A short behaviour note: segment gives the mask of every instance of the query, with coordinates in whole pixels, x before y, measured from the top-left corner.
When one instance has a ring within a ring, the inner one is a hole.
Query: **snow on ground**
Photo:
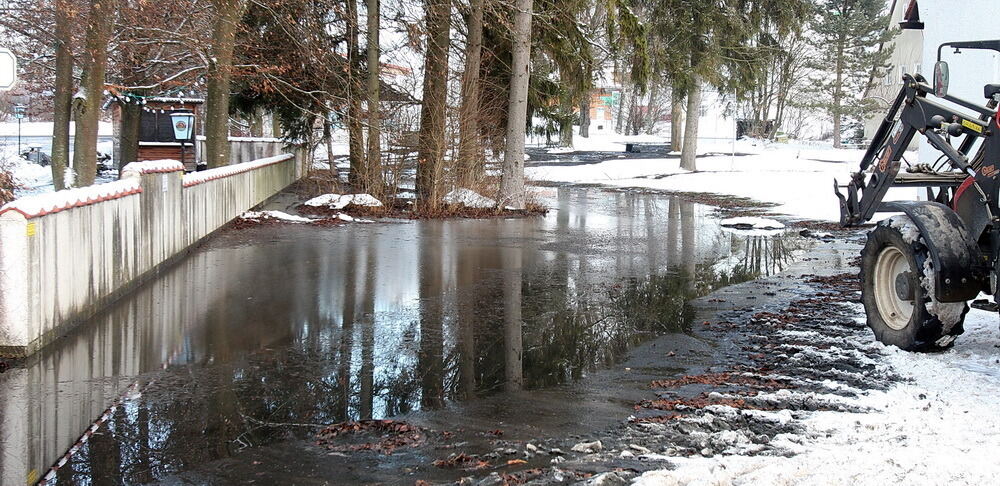
[[[384,205],[381,201],[367,193],[353,194],[347,194],[343,195],[328,193],[310,199],[302,204],[313,207],[325,207],[336,210],[342,209],[350,205],[369,207],[380,207]]]
[[[646,159],[612,158],[596,164],[538,166],[525,168],[527,177],[539,181],[574,183],[594,183],[625,187],[639,187],[674,191],[712,193],[745,197],[778,204],[777,212],[805,218],[835,221],[839,220],[839,203],[833,192],[834,177],[846,184],[851,171],[856,171],[864,150],[837,149],[819,144],[795,143],[765,143],[753,140],[728,141],[706,140],[699,142],[698,172],[690,172],[679,168],[679,158]],[[602,135],[589,138],[573,137],[576,150],[623,151],[626,141],[641,141],[641,137],[626,137],[614,135]],[[887,200],[909,200],[919,197],[918,189],[895,188],[890,190]],[[916,153],[907,153],[908,160],[916,161]]]
[[[737,217],[724,219],[718,223],[722,226],[726,226],[744,229],[781,229],[785,228],[785,225],[773,219],[756,217]]]
[[[52,136],[53,130],[53,126],[52,122],[20,122],[20,136],[25,137]],[[18,122],[0,122],[0,137],[14,137],[18,136]],[[98,136],[112,136],[112,123],[108,122],[100,122]],[[70,133],[72,136],[75,132],[75,122],[70,122]]]
[[[740,455],[669,459],[677,469],[650,471],[633,482],[639,485],[835,485],[848,484],[871,485],[898,484],[994,484],[1000,475],[1000,414],[997,410],[997,392],[1000,388],[1000,336],[997,313],[972,309],[966,319],[966,331],[949,351],[935,354],[910,353],[875,343],[885,360],[875,365],[890,367],[906,380],[885,391],[870,391],[857,399],[842,399],[845,403],[870,409],[868,413],[814,412],[803,422],[808,433],[797,436],[778,436],[772,443],[797,453],[790,457]],[[863,309],[856,303],[857,312],[863,316]]]
[[[463,188],[457,188],[446,194],[442,199],[447,204],[459,204],[471,208],[493,208],[497,206],[497,202],[490,198],[481,195],[469,189]]]

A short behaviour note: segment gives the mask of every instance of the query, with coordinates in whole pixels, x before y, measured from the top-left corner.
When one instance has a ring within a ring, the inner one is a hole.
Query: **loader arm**
[[[835,179],[834,190],[840,202],[841,224],[848,227],[863,224],[884,208],[883,199],[889,188],[896,184],[940,189],[937,196],[931,198],[947,204],[950,196],[966,177],[976,177],[968,154],[976,138],[989,135],[991,130],[987,121],[993,114],[992,110],[949,96],[943,99],[977,111],[981,117],[972,119],[940,103],[926,98],[934,90],[924,83],[923,77],[908,75],[904,76],[904,84],[872,139],[871,143],[860,163],[859,171],[852,173],[850,182],[845,186],[846,194],[841,193],[841,187]],[[945,172],[900,174],[901,162],[905,150],[917,133],[922,134],[933,147],[943,153],[954,171]],[[939,131],[955,136],[966,136],[964,140],[956,150]]]

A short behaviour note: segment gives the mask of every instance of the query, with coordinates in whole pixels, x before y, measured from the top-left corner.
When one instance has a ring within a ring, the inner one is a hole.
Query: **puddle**
[[[711,208],[666,195],[620,193],[565,187],[544,189],[543,197],[553,209],[545,218],[403,222],[326,228],[286,225],[223,232],[163,275],[0,378],[0,483],[17,484],[40,479],[95,420],[107,420],[58,470],[58,479],[74,483],[113,478],[130,484],[185,477],[186,471],[251,450],[309,438],[315,424],[423,413],[465,421],[490,422],[496,412],[523,414],[512,397],[538,397],[623,359],[629,349],[656,336],[675,333],[682,341],[694,315],[687,301],[719,287],[778,272],[813,243],[785,234],[748,236],[720,228]]]

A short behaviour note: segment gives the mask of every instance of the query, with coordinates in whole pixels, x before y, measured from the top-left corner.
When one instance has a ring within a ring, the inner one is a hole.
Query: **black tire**
[[[906,351],[933,351],[951,347],[956,337],[964,332],[964,319],[969,309],[968,303],[943,304],[934,302],[921,278],[930,253],[920,237],[914,238],[915,228],[907,216],[896,216],[881,222],[868,235],[868,239],[862,253],[860,276],[863,302],[867,317],[867,323],[879,341],[887,345],[894,345]],[[902,306],[894,306],[892,297],[887,297],[886,276],[893,274],[884,269],[893,262],[900,268],[908,267],[908,272],[898,273],[892,287],[897,302],[903,302]],[[958,320],[947,325],[927,309],[929,303],[940,309],[948,305],[949,321]],[[906,312],[891,312],[895,310],[907,310],[905,302],[910,302],[909,316],[906,320]],[[900,229],[908,224],[906,238]],[[877,279],[883,279],[879,289]],[[901,293],[913,301],[900,297]],[[884,309],[878,308],[881,301]]]

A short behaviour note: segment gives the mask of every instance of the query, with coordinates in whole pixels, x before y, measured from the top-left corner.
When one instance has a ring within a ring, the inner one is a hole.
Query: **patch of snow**
[[[807,219],[839,221],[839,203],[830,186],[835,177],[842,182],[849,180],[851,171],[856,171],[865,151],[849,149],[835,149],[828,145],[801,143],[761,143],[750,140],[728,141],[699,140],[698,172],[682,170],[676,157],[651,159],[619,158],[609,154],[606,160],[597,163],[570,165],[548,165],[544,162],[525,168],[526,176],[532,180],[562,183],[594,183],[612,186],[739,196],[778,204],[774,211]],[[618,135],[602,135],[589,138],[573,137],[576,151],[623,152],[625,143],[631,141],[647,141]],[[885,201],[925,199],[917,188],[896,188],[889,189]],[[648,141],[663,143],[663,137],[647,136]],[[917,160],[916,154],[907,153],[908,160]]]
[[[22,137],[51,137],[53,133],[53,122],[22,122],[20,124],[20,132]],[[0,136],[5,137],[15,137],[18,135],[19,125],[17,122],[0,122]],[[113,136],[113,124],[109,122],[100,122],[98,128],[98,136]],[[70,135],[75,135],[75,122],[70,122]]]
[[[892,228],[898,230],[903,239],[906,243],[912,243],[916,241],[920,238],[920,230],[912,220],[907,215],[895,215],[879,223],[882,225],[887,225]]]
[[[490,198],[481,195],[469,189],[463,188],[458,188],[449,192],[443,197],[443,201],[447,204],[459,204],[471,208],[493,208],[497,206],[496,201]]]
[[[256,221],[269,218],[296,223],[310,223],[314,221],[312,219],[294,215],[279,211],[273,210],[268,210],[266,211],[248,211],[240,215],[241,219]]]
[[[785,225],[773,219],[754,217],[737,217],[724,219],[719,224],[724,227],[734,227],[740,229],[756,229],[771,230],[784,229]]]
[[[304,205],[314,207],[326,207],[330,209],[339,210],[351,205],[367,207],[380,207],[384,205],[381,201],[367,193],[339,195],[341,194],[330,194],[324,194],[313,198],[303,203]]]

